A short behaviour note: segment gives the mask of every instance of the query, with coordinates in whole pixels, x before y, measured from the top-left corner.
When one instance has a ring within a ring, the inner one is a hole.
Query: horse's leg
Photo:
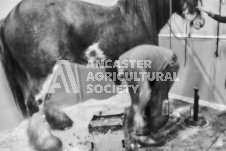
[[[73,122],[63,111],[61,111],[53,101],[49,100],[51,98],[49,98],[45,100],[44,105],[44,111],[46,119],[51,127],[53,129],[64,130],[70,128],[71,126],[72,128]],[[50,96],[50,94],[47,95]]]
[[[72,122],[68,116],[57,108],[52,101],[52,104],[48,103],[48,98],[49,100],[50,95],[45,95],[47,94],[50,87],[51,82],[53,78],[54,73],[59,65],[55,65],[52,72],[48,74],[47,78],[36,80],[35,79],[34,85],[31,92],[29,98],[28,96],[27,104],[29,112],[31,117],[29,121],[28,132],[28,134],[30,142],[35,149],[39,151],[61,151],[62,144],[61,140],[56,137],[51,133],[50,128],[47,122],[44,122],[44,113],[47,114],[46,119],[49,119],[51,116],[51,119],[59,120],[61,122],[56,122],[54,121],[54,124],[52,124],[53,121],[49,121],[51,126],[53,126],[55,124],[59,124],[69,128],[72,124]],[[66,126],[64,122],[68,124]]]
[[[56,129],[63,130],[72,127],[73,123],[73,122],[63,111],[58,108],[54,101],[50,101],[51,96],[48,92],[49,89],[55,73],[59,65],[59,64],[60,63],[56,64],[53,70],[53,71],[48,77],[44,83],[44,84],[40,93],[39,92],[39,96],[36,97],[36,101],[37,100],[41,98],[44,100],[44,111],[46,119],[51,127],[52,129]]]
[[[27,100],[27,105],[30,116],[29,123],[27,131],[30,143],[35,150],[40,151],[61,151],[62,149],[62,143],[60,139],[56,137],[52,134],[48,125],[44,120],[43,115],[43,109],[42,111],[43,105],[43,101],[39,100],[35,100],[35,93],[33,92],[31,92]],[[41,102],[40,106],[37,105]]]

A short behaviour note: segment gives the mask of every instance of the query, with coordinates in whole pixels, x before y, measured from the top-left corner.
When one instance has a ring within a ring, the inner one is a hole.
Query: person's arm
[[[226,16],[222,16],[215,14],[211,13],[213,14],[207,14],[215,20],[222,23],[226,23]]]
[[[222,23],[226,23],[226,16],[221,16],[213,13],[213,12],[205,10],[205,9],[201,7],[197,8],[201,11],[202,11],[208,14],[208,16],[209,16],[215,20]]]

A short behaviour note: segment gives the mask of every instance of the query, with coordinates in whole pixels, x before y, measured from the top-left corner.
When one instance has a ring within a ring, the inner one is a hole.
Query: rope
[[[173,34],[174,37],[180,40],[186,40],[187,38],[188,37],[183,38],[177,37],[173,31],[172,28],[172,18],[171,20],[172,12],[172,6],[173,8],[172,4],[172,0],[170,0],[170,7],[169,5],[170,9],[170,12],[169,10],[170,16],[170,22],[168,21],[167,23],[169,27],[170,33],[169,31],[170,35],[170,50],[172,46],[172,41],[171,36],[172,38],[171,34]],[[187,23],[186,25],[186,36],[187,34]]]
[[[172,33],[175,38],[179,40],[185,40],[185,46],[184,50],[185,48],[184,62],[184,66],[186,66],[187,58],[187,45],[188,41],[187,40],[188,31],[187,22],[186,25],[186,37],[184,38],[177,37],[173,31],[170,25],[169,24],[168,22],[169,28],[170,26],[169,30],[170,28],[170,33]],[[171,42],[171,34],[170,36],[170,44]]]
[[[175,38],[179,40],[183,40],[187,39],[187,37],[183,38],[176,36],[169,23],[168,21],[168,26],[171,28],[169,28],[171,33],[172,33]],[[187,24],[186,27],[187,28]],[[187,31],[187,29],[185,30]],[[187,36],[187,33],[186,34]]]
[[[185,46],[184,50],[185,48],[184,61],[184,68],[186,66],[187,58],[187,42],[188,44],[187,35],[188,32],[187,27],[187,22],[186,24],[186,35],[185,42]]]

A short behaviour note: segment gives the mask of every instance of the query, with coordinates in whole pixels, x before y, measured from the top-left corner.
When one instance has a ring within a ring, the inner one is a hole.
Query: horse
[[[0,23],[0,58],[9,84],[16,103],[24,116],[29,118],[29,123],[27,132],[31,146],[36,150],[41,151],[62,151],[62,143],[60,139],[56,137],[51,133],[50,129],[56,129],[63,130],[72,126],[73,122],[70,118],[53,103],[49,101],[50,96],[48,90],[55,71],[59,65],[57,60],[68,60],[73,63],[83,64],[87,64],[88,60],[103,60],[110,59],[113,61],[117,60],[120,55],[130,49],[138,45],[143,44],[158,45],[158,34],[162,28],[168,21],[170,17],[170,0],[120,0],[113,6],[101,6],[78,0],[22,0]],[[171,0],[172,8],[172,13],[176,13],[190,22],[196,30],[200,28],[205,24],[201,12],[195,8],[203,4],[201,0]],[[43,113],[49,125],[47,128],[43,122]],[[117,69],[112,69],[111,73]]]

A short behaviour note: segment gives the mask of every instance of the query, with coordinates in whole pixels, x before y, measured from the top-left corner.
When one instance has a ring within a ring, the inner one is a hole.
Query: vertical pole
[[[198,120],[199,106],[199,97],[198,93],[199,89],[198,88],[194,88],[194,110],[193,119],[194,121],[198,121],[199,119]]]
[[[170,49],[172,49],[172,37],[171,39],[172,35],[171,36],[172,32],[171,33],[172,28],[171,25],[172,27],[172,17],[171,19],[172,13],[172,0],[170,0],[170,12],[169,10],[170,16],[170,31],[169,29],[170,33]]]
[[[219,36],[220,28],[220,24],[218,21],[217,32],[217,36],[216,47],[215,56],[218,57],[219,55]],[[219,15],[221,15],[222,1],[223,0],[220,0],[219,11]]]

